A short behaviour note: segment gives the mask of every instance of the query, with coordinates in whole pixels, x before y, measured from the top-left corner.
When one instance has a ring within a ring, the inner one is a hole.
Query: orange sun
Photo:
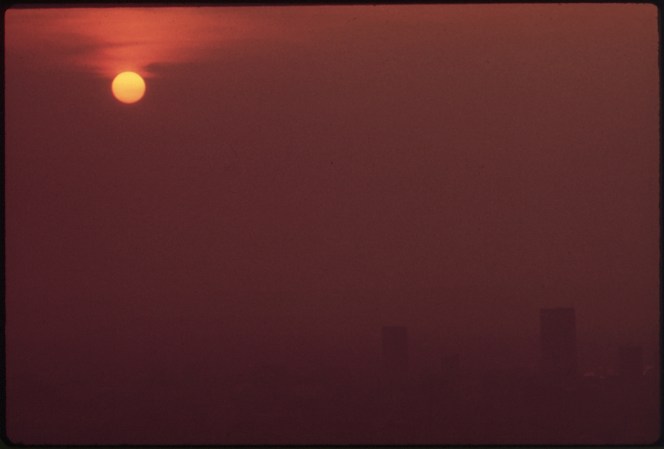
[[[135,103],[142,99],[145,93],[146,87],[145,83],[142,77],[134,72],[126,71],[118,74],[114,79],[111,87],[114,97],[121,102],[127,104]]]

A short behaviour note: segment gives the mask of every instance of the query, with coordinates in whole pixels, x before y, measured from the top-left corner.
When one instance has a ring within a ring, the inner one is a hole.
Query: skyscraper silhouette
[[[577,373],[577,352],[575,312],[573,308],[540,309],[540,326],[541,360],[543,373],[548,376],[559,379],[566,379],[573,378]]]
[[[408,335],[406,327],[400,326],[384,326],[382,329],[382,360],[384,377],[389,386],[404,386],[407,378],[409,357],[408,352]]]

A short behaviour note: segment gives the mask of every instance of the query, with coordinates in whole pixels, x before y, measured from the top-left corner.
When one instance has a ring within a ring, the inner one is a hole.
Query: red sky
[[[9,433],[32,442],[25,417],[35,416],[38,402],[50,404],[34,385],[66,385],[73,378],[91,392],[108,372],[127,377],[171,364],[215,366],[221,356],[230,365],[320,350],[354,353],[376,344],[382,324],[403,324],[426,348],[499,351],[502,344],[536,345],[539,307],[575,306],[582,354],[590,358],[618,344],[643,344],[649,364],[657,351],[659,308],[658,112],[657,9],[647,4],[534,5],[439,5],[120,9],[12,9],[5,14],[6,301]],[[135,105],[120,104],[109,90],[114,74],[131,69],[146,77],[147,95]],[[34,438],[54,441],[73,413]],[[45,423],[54,421],[47,404],[39,413]]]

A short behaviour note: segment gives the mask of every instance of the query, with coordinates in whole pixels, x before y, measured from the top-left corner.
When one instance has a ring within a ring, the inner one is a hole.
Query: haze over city
[[[14,8],[5,13],[5,201],[7,438],[24,444],[582,444],[649,443],[659,437],[659,95],[657,8],[646,4],[434,4],[420,5]],[[538,415],[553,410],[553,421]]]

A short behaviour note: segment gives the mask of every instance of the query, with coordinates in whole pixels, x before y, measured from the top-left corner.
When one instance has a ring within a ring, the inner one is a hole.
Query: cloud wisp
[[[150,68],[165,64],[184,63],[201,59],[232,41],[249,37],[254,38],[269,31],[269,27],[262,26],[251,18],[239,15],[237,9],[225,8],[80,8],[58,9],[16,9],[8,11],[6,18],[6,51],[22,55],[24,61],[33,66],[37,65],[41,68],[65,67],[108,78],[124,70],[136,71],[149,78],[158,74]]]

